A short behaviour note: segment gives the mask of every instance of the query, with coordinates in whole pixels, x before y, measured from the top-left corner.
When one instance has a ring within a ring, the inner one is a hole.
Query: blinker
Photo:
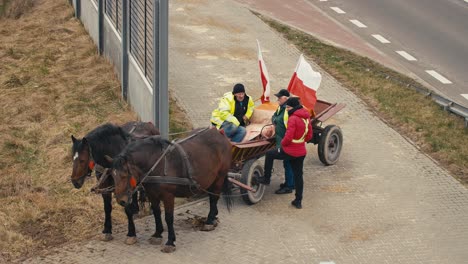
[[[131,176],[129,181],[130,185],[132,188],[136,188],[137,183],[135,178],[132,176]]]
[[[93,170],[95,166],[95,165],[94,161],[89,161],[89,164],[88,165],[90,170]]]

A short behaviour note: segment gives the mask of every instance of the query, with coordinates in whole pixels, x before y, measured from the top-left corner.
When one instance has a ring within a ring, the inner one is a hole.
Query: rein
[[[191,139],[206,131],[211,128],[208,127],[201,130],[194,134],[182,139],[178,141],[173,140],[165,150],[159,158],[147,172],[143,176],[140,181],[136,186],[132,193],[132,196],[137,189],[136,187],[140,186],[144,183],[163,183],[170,184],[187,185],[192,186],[194,185],[200,188],[196,182],[192,177],[193,170],[188,159],[188,157],[185,151],[180,144],[181,143]],[[166,155],[170,151],[174,148],[178,150],[184,160],[184,164],[187,170],[188,178],[183,178],[172,176],[156,176],[150,175],[152,172]]]

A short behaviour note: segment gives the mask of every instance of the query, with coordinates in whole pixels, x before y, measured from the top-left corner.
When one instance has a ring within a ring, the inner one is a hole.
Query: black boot
[[[288,187],[284,186],[286,187],[283,187],[279,189],[276,192],[275,190],[275,194],[287,194],[292,193],[292,189]]]
[[[302,209],[301,201],[298,200],[294,200],[290,203],[298,209]]]

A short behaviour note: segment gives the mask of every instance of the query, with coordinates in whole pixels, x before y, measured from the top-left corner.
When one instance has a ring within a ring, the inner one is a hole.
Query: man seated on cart
[[[246,133],[245,127],[248,123],[253,113],[254,107],[254,102],[250,96],[245,93],[245,88],[243,84],[237,83],[239,84],[234,85],[232,92],[225,93],[223,97],[220,99],[218,107],[213,111],[210,119],[211,123],[219,129],[223,129],[226,136],[233,142],[241,142]]]

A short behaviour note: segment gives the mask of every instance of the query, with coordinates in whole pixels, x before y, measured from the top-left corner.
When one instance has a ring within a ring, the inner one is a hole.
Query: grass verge
[[[405,84],[416,84],[416,81],[387,68],[367,58],[355,54],[349,51],[326,44],[303,32],[289,27],[259,14],[254,13],[307,56],[358,96],[380,117],[400,133],[413,141],[419,148],[441,164],[456,178],[466,186],[468,186],[468,129],[464,128],[464,120],[459,117],[445,111],[430,99],[417,92],[407,88]]]
[[[24,6],[16,12],[22,16],[5,17],[0,20],[0,100],[2,104],[0,108],[0,205],[0,263],[8,263],[28,256],[40,254],[41,250],[68,242],[84,240],[101,233],[104,216],[101,197],[90,193],[89,189],[94,183],[94,178],[81,189],[74,189],[69,179],[71,171],[71,134],[81,137],[99,125],[108,122],[121,124],[138,118],[125,102],[120,99],[120,83],[114,74],[114,69],[105,58],[98,55],[94,44],[80,22],[74,18],[74,12],[67,0],[51,0],[35,1],[33,6],[20,4],[32,1],[12,0],[8,7]],[[170,132],[187,130],[190,123],[171,99],[170,105],[171,109]],[[126,218],[120,206],[114,203],[113,220],[115,227],[126,223]]]

